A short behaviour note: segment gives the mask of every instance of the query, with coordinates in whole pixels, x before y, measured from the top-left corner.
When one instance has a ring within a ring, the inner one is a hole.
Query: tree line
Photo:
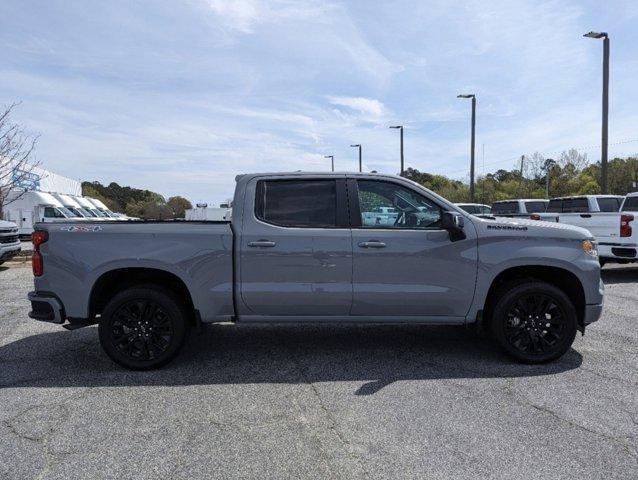
[[[165,219],[184,218],[186,209],[192,208],[191,203],[182,196],[173,196],[166,199],[158,193],[149,190],[133,188],[128,186],[122,186],[112,181],[107,187],[99,182],[93,182],[82,182],[82,194],[99,200],[106,204],[112,211],[122,212],[129,216],[150,219]]]
[[[600,162],[590,163],[586,155],[572,149],[562,153],[555,159],[545,157],[538,153],[524,157],[522,167],[509,170],[502,169],[478,177],[475,186],[475,202],[489,204],[495,201],[516,198],[548,198],[573,195],[598,194],[602,192],[600,184],[601,172]],[[469,202],[469,184],[441,175],[430,174],[408,167],[403,176],[420,184],[453,202]],[[608,172],[609,193],[623,195],[638,190],[638,157],[633,156],[624,158],[614,158],[609,161]]]

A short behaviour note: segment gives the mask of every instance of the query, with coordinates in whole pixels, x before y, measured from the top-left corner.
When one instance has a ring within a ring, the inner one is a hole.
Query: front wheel
[[[577,331],[577,316],[573,303],[563,291],[553,285],[540,281],[531,280],[516,285],[508,290],[500,290],[504,293],[498,300],[493,311],[491,326],[495,338],[502,348],[511,356],[525,363],[538,364],[550,362],[564,355],[572,345]]]
[[[186,314],[182,305],[170,291],[151,286],[129,288],[115,295],[103,310],[99,324],[99,334],[100,342],[104,350],[113,361],[129,369],[142,370],[157,368],[167,363],[177,355],[186,337]]]

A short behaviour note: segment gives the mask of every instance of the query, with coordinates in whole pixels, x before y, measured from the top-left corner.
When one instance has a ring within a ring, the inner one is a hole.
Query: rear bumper
[[[626,260],[638,260],[638,246],[635,244],[627,244],[617,243],[605,242],[599,244],[598,249],[600,258],[608,258]]]
[[[64,322],[65,318],[64,308],[62,304],[53,294],[42,292],[29,292],[28,299],[31,303],[33,309],[28,313],[29,317],[36,320],[58,324],[62,324]]]

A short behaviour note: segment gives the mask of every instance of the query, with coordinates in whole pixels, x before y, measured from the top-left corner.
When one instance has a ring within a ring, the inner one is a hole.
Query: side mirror
[[[462,240],[466,238],[463,228],[464,228],[464,218],[459,214],[455,212],[447,211],[442,211],[441,225],[443,229],[448,231],[452,242]]]

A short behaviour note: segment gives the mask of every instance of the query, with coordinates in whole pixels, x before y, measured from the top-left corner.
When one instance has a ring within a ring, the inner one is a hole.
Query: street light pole
[[[395,129],[399,129],[400,131],[400,175],[403,176],[404,172],[404,152],[403,131],[404,127],[401,125],[397,125],[399,126],[390,126],[389,128]]]
[[[471,126],[471,151],[470,174],[470,202],[474,202],[475,194],[475,187],[474,183],[475,171],[475,134],[476,112],[476,98],[475,94],[462,94],[457,96],[457,98],[471,98],[472,103]]]
[[[324,158],[330,158],[331,160],[331,171],[334,172],[334,156],[332,155],[325,155]]]
[[[603,74],[602,97],[602,125],[601,158],[601,189],[603,194],[608,194],[608,114],[609,92],[609,65],[610,41],[607,32],[594,32],[592,31],[584,35],[584,37],[599,39],[603,38]]]
[[[349,145],[352,147],[358,147],[359,165],[359,172],[362,172],[362,145],[360,144],[356,144],[354,145]]]

